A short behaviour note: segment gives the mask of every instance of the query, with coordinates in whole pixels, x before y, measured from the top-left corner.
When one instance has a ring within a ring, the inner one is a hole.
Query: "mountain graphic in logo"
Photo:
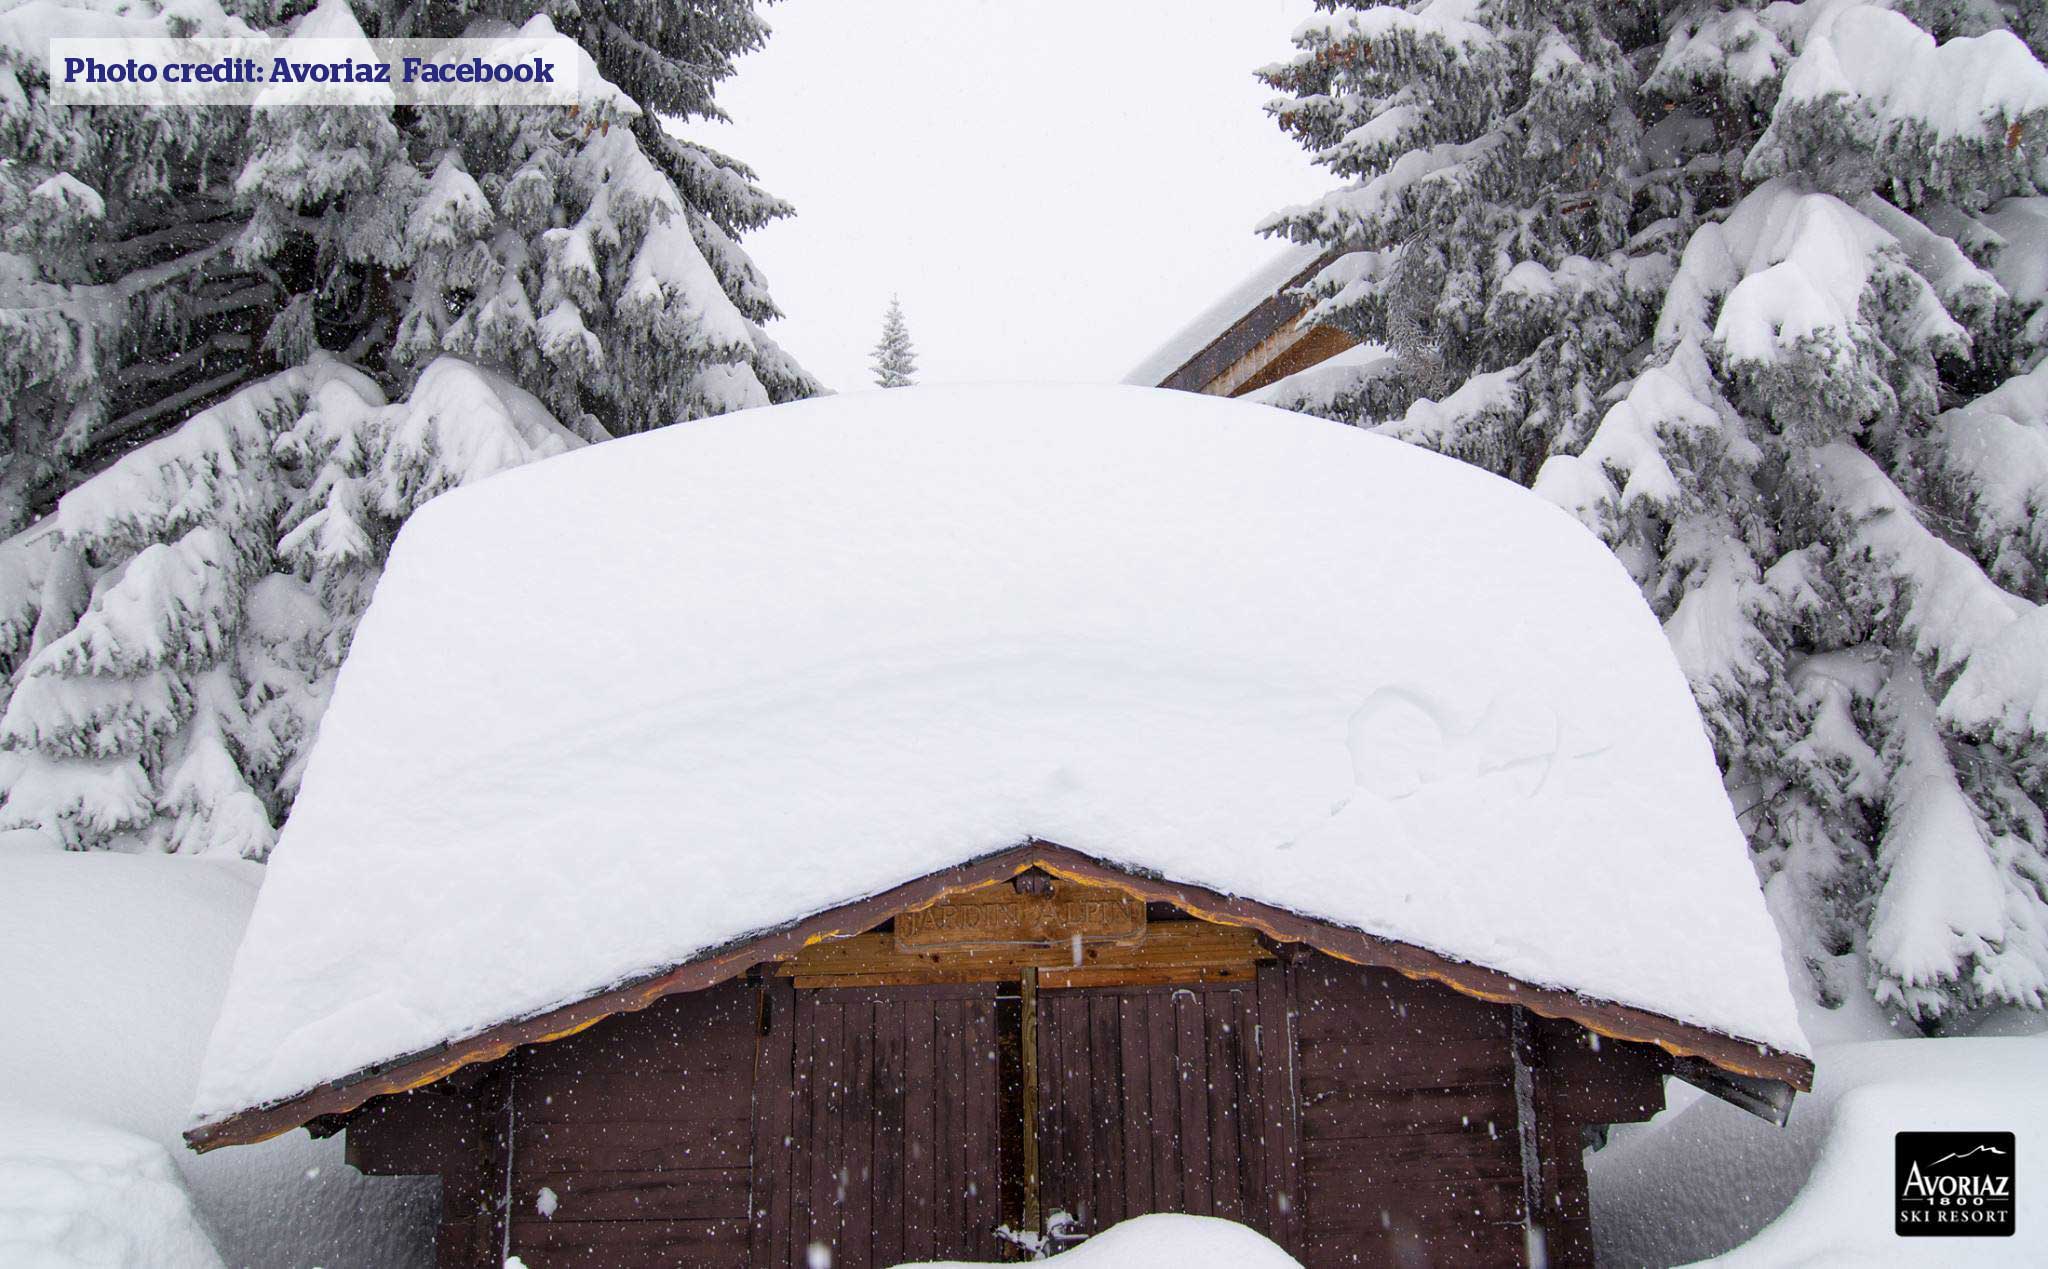
[[[2008,1153],[1989,1145],[1980,1145],[1968,1151],[1946,1155],[1939,1159],[1934,1160],[1929,1166],[1939,1166],[1952,1160],[1967,1159],[1982,1154],[2004,1156]]]
[[[2012,1132],[1900,1132],[1896,1134],[1895,1233],[1902,1237],[2008,1237],[2015,1232],[2016,1138]]]

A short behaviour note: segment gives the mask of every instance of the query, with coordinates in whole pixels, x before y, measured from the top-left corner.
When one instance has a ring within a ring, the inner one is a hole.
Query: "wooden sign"
[[[955,948],[1016,946],[1069,946],[1077,935],[1083,943],[1131,943],[1143,939],[1146,928],[1145,902],[1121,891],[1052,879],[1044,893],[1022,893],[1008,882],[951,895],[925,908],[901,913],[895,918],[896,947],[905,952]]]

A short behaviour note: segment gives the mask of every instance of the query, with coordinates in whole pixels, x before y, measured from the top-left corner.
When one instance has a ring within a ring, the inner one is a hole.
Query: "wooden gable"
[[[954,896],[1036,871],[1069,883],[1108,889],[1147,904],[1167,904],[1216,926],[1246,930],[1277,945],[1300,944],[1351,964],[1387,968],[1492,1003],[1519,1006],[1543,1017],[1571,1022],[1609,1039],[1650,1044],[1679,1059],[1679,1073],[1749,1108],[1781,1118],[1793,1091],[1811,1088],[1811,1060],[1630,1006],[1518,980],[1487,967],[1186,883],[1132,873],[1052,842],[1030,842],[916,880],[532,1017],[508,1021],[482,1033],[354,1074],[273,1105],[252,1108],[187,1131],[186,1140],[197,1150],[261,1140],[325,1117],[345,1115],[377,1096],[428,1086],[469,1065],[494,1061],[520,1046],[561,1041],[613,1014],[642,1009],[672,994],[697,991],[743,975],[753,966],[797,961],[808,949],[861,936],[900,913],[922,910]],[[825,957],[861,954],[858,944],[844,952],[812,952],[813,968]],[[1185,962],[1170,961],[1159,969],[1186,968]]]

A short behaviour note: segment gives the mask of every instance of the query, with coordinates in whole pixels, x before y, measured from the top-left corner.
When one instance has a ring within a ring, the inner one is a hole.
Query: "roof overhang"
[[[1293,290],[1305,285],[1343,253],[1335,250],[1321,254],[1301,267],[1248,310],[1215,333],[1197,351],[1158,380],[1158,387],[1233,397],[1249,383],[1254,374],[1309,333],[1298,321],[1308,306]]]
[[[1116,889],[1150,902],[1167,902],[1205,921],[1254,929],[1279,943],[1301,944],[1346,962],[1398,971],[1491,1003],[1520,1006],[1542,1016],[1575,1022],[1606,1038],[1655,1046],[1674,1057],[1674,1074],[1765,1117],[1781,1123],[1794,1093],[1812,1088],[1813,1065],[1809,1058],[1626,1005],[1520,981],[1491,968],[1206,888],[1116,866],[1055,843],[1034,840],[906,882],[892,889],[726,945],[551,1010],[492,1026],[476,1034],[363,1069],[274,1103],[250,1108],[195,1126],[183,1135],[196,1152],[261,1141],[327,1117],[349,1114],[375,1097],[427,1087],[466,1067],[499,1059],[516,1048],[570,1037],[617,1013],[640,1010],[671,994],[698,991],[742,975],[757,964],[788,959],[810,944],[863,932],[899,913],[931,905],[952,893],[998,882],[1034,868],[1081,883]]]

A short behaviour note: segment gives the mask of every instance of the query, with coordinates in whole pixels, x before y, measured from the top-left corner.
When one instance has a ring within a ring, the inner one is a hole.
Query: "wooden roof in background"
[[[1294,326],[1307,305],[1289,292],[1309,281],[1343,253],[1333,250],[1316,257],[1290,276],[1250,310],[1225,327],[1191,357],[1164,377],[1156,387],[1227,396],[1242,395],[1278,378],[1282,374],[1230,376],[1233,369],[1267,345],[1293,334],[1306,338],[1311,331],[1294,332]],[[1310,328],[1322,337],[1318,347],[1324,349],[1313,360],[1289,367],[1284,373],[1305,368],[1356,343],[1347,336],[1330,328]],[[1254,375],[1265,367],[1253,367]]]

